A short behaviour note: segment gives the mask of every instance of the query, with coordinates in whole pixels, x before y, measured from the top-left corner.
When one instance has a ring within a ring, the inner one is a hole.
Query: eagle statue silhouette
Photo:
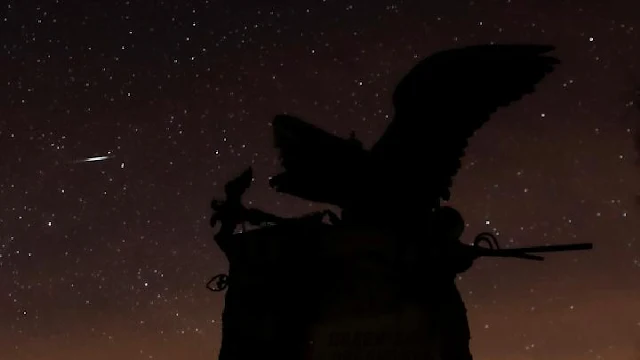
[[[460,48],[439,52],[421,61],[399,82],[393,94],[394,117],[381,138],[369,149],[364,149],[355,138],[345,139],[331,134],[292,115],[278,115],[272,122],[275,144],[279,151],[283,171],[270,179],[270,185],[277,191],[312,201],[335,205],[354,218],[378,219],[406,221],[410,215],[415,213],[415,204],[427,209],[437,208],[442,200],[449,200],[452,180],[458,171],[469,139],[498,109],[522,98],[525,94],[532,93],[539,82],[554,69],[560,60],[545,54],[553,50],[553,45],[483,45]]]
[[[293,360],[332,359],[374,353],[377,359],[409,358],[459,360],[472,360],[469,347],[470,333],[464,303],[455,285],[456,275],[467,270],[476,258],[483,256],[502,256],[538,260],[543,258],[528,253],[591,249],[591,243],[500,250],[495,237],[479,235],[471,246],[459,242],[465,223],[459,212],[440,204],[450,199],[453,178],[459,170],[470,137],[498,110],[533,92],[538,84],[560,61],[549,54],[555,47],[546,45],[510,44],[472,46],[439,52],[419,62],[397,85],[392,96],[394,115],[385,132],[369,149],[353,136],[344,139],[290,114],[277,115],[272,121],[274,144],[278,150],[283,171],[269,179],[270,186],[278,192],[315,202],[338,206],[342,211],[341,218],[324,223],[321,216],[286,219],[242,206],[241,197],[251,184],[252,173],[250,168],[225,186],[226,201],[213,200],[211,226],[222,223],[215,239],[229,259],[229,276],[218,276],[215,292],[227,287],[219,360],[248,359],[267,356]],[[245,221],[254,224],[271,223],[275,225],[235,234],[235,225]],[[385,336],[385,340],[363,350],[364,336]],[[405,223],[418,224],[421,230],[406,229]],[[478,246],[482,241],[489,243],[489,248]]]

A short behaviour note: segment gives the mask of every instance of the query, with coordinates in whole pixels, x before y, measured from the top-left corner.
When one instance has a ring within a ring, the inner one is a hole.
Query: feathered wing
[[[281,164],[286,170],[270,179],[270,184],[276,191],[292,195],[312,201],[322,202],[342,206],[351,201],[350,197],[353,193],[353,188],[361,177],[360,171],[369,154],[351,140],[341,138],[328,133],[321,129],[298,118],[288,115],[277,115],[272,122],[275,144],[279,151]]]
[[[422,61],[409,72],[396,87],[393,97],[395,112],[394,118],[383,135],[371,150],[373,155],[381,164],[379,173],[392,174],[385,179],[387,186],[406,189],[419,187],[421,201],[428,201],[437,206],[441,199],[449,201],[452,179],[459,170],[468,139],[482,126],[499,107],[507,105],[534,91],[534,86],[552,71],[559,60],[543,54],[555,49],[551,46],[537,45],[481,45],[444,51],[433,55]],[[421,168],[414,167],[419,163]]]

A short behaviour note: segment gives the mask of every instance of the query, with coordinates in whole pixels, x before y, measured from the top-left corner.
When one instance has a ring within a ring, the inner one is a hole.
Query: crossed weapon
[[[516,258],[528,260],[543,261],[544,257],[537,255],[531,253],[561,252],[583,250],[589,250],[593,248],[593,243],[581,243],[567,244],[512,248],[506,249],[500,248],[497,238],[493,233],[487,232],[483,232],[476,236],[472,245],[476,253],[476,258],[483,257],[497,257]],[[206,285],[206,288],[214,292],[219,292],[225,290],[228,285],[228,275],[224,274],[218,274],[209,280]],[[486,246],[481,245],[486,243]]]

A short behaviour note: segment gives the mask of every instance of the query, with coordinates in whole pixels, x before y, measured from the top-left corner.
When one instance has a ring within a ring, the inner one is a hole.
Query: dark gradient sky
[[[285,110],[346,137],[352,128],[368,147],[381,135],[392,113],[389,95],[398,80],[422,57],[447,48],[491,42],[529,42],[554,44],[563,64],[542,82],[536,93],[500,112],[473,138],[451,194],[469,224],[465,241],[480,231],[497,229],[501,242],[525,245],[590,241],[596,245],[596,251],[549,256],[544,264],[512,260],[482,260],[458,282],[469,310],[475,358],[520,360],[637,359],[640,354],[640,211],[635,199],[640,190],[640,177],[634,140],[640,113],[633,105],[634,86],[640,85],[640,3],[633,0],[587,1],[542,0],[460,1],[227,1],[33,1],[10,1],[0,9],[0,293],[0,358],[9,360],[128,359],[214,359],[218,351],[223,297],[203,288],[209,276],[226,270],[226,261],[214,243],[208,223],[210,198],[221,194],[223,183],[253,163],[257,182],[247,197],[251,204],[284,216],[322,208],[268,191],[267,178],[278,170],[268,121]],[[111,154],[113,158],[99,162],[73,163],[83,158]]]

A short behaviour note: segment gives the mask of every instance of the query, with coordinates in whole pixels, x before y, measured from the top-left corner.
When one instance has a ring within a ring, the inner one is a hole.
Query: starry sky
[[[632,0],[586,1],[551,0],[351,1],[326,0],[272,1],[135,1],[9,0],[0,8],[0,306],[0,358],[9,360],[108,359],[215,359],[219,345],[223,295],[204,289],[209,276],[226,271],[227,262],[212,240],[213,231],[208,224],[210,198],[221,195],[225,182],[253,164],[256,181],[246,198],[248,204],[286,217],[325,208],[268,190],[267,180],[279,170],[268,123],[276,113],[290,112],[345,138],[351,130],[369,147],[382,134],[393,113],[390,95],[396,83],[419,59],[448,48],[493,42],[552,44],[563,63],[539,85],[537,92],[498,112],[472,139],[452,191],[452,203],[468,221],[465,242],[481,231],[498,231],[500,242],[515,246],[593,241],[595,251],[550,255],[544,263],[483,259],[457,281],[469,310],[473,352],[476,359],[638,359],[640,355],[640,214],[640,170],[636,145],[640,121],[636,89],[640,84],[640,3]],[[106,155],[103,161],[83,162],[79,160]]]

